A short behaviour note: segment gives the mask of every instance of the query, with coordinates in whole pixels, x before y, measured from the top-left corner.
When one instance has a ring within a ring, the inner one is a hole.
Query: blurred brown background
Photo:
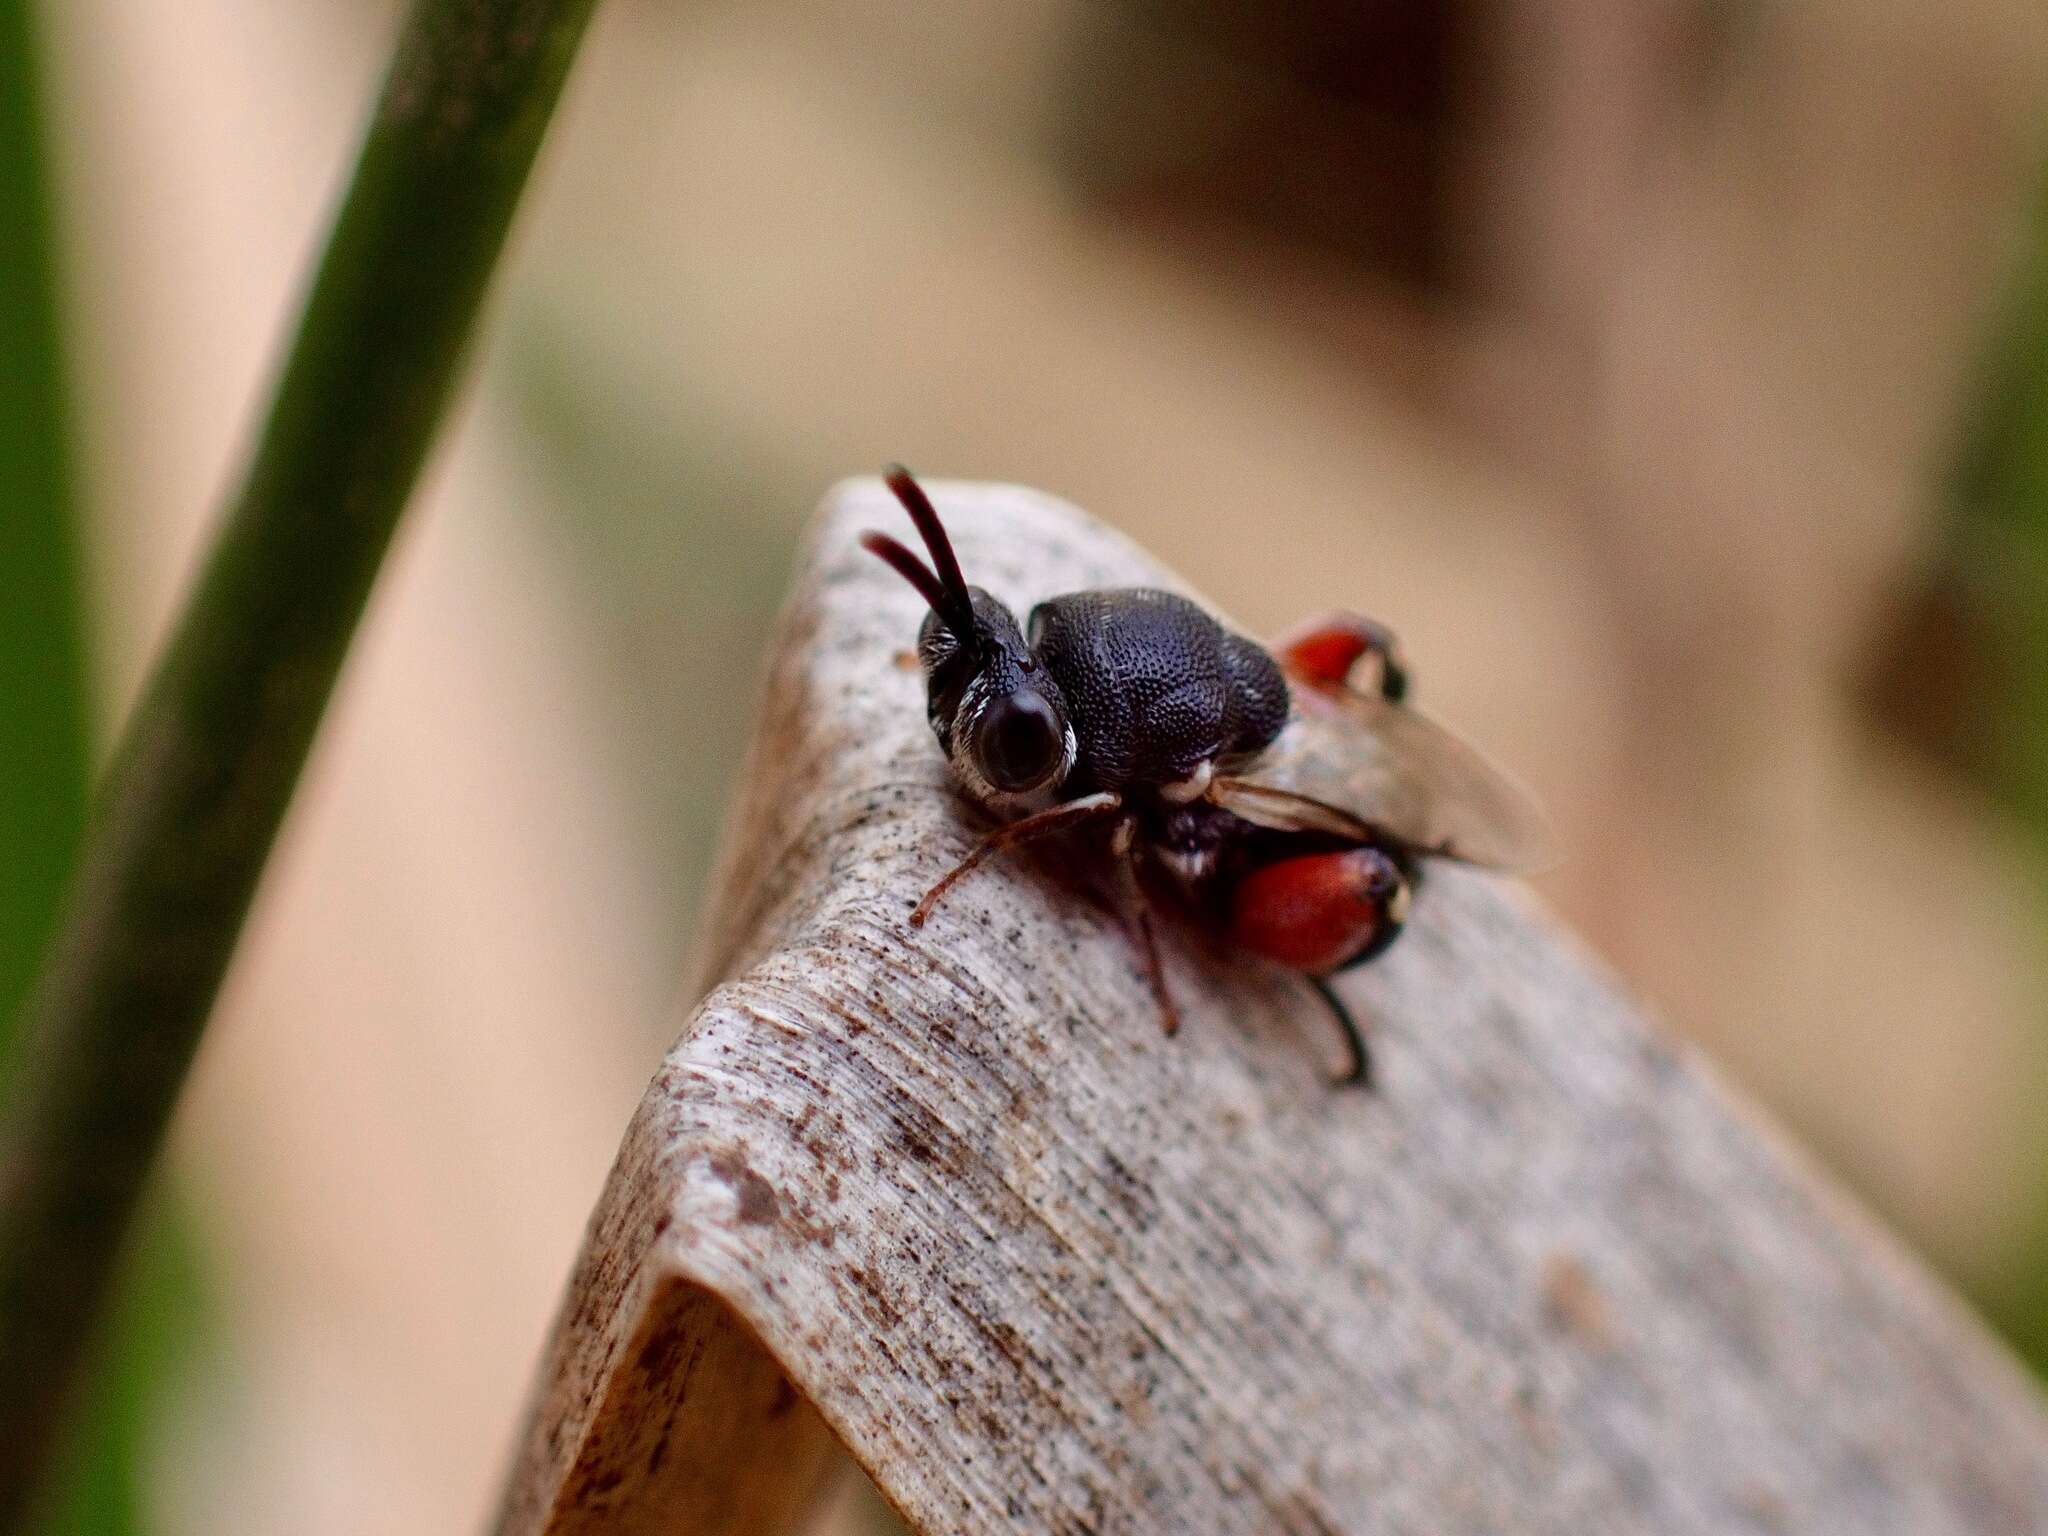
[[[378,596],[181,1113],[170,1186],[189,1259],[155,1316],[183,1348],[141,1399],[130,1525],[159,1532],[473,1530],[489,1508],[539,1342],[618,1135],[675,1021],[700,884],[793,541],[825,485],[897,457],[930,474],[1020,480],[1069,496],[1153,547],[1255,632],[1337,604],[1388,619],[1409,645],[1424,702],[1534,784],[1571,852],[1542,892],[1661,1011],[2022,1339],[2048,1294],[2048,886],[2024,762],[1971,744],[2038,705],[2009,667],[2036,592],[2023,528],[1985,562],[1966,471],[2016,449],[1993,428],[2039,230],[2048,19],[2036,0],[1552,0],[1167,5],[1161,0],[1013,0],[935,8],[905,0],[607,0],[522,218],[468,402]],[[40,6],[100,742],[109,736],[208,530],[399,15],[357,0],[69,0]]]

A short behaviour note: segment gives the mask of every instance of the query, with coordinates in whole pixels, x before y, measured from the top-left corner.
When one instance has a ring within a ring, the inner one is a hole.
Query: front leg
[[[910,915],[911,926],[921,928],[946,892],[995,852],[1076,826],[1093,818],[1118,811],[1123,805],[1122,795],[1106,791],[1083,796],[1001,826],[984,836],[967,855],[926,892]]]

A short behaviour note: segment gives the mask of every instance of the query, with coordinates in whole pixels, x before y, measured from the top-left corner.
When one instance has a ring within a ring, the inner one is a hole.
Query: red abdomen
[[[1408,882],[1392,859],[1373,847],[1357,848],[1281,859],[1244,876],[1232,894],[1229,932],[1234,943],[1284,965],[1317,975],[1333,972],[1383,947],[1407,917]]]

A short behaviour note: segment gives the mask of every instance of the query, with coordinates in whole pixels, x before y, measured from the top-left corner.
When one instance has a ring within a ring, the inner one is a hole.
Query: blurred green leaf
[[[2044,176],[2035,199],[2028,251],[1992,378],[1994,385],[1955,480],[1956,500],[1997,612],[1996,630],[2009,646],[2000,674],[2006,685],[1993,716],[1993,751],[1999,785],[2030,831],[2037,861],[2048,871],[2048,176]],[[2048,1376],[2048,1177],[2041,1179],[2027,1258],[1991,1303],[2001,1323],[2038,1370]],[[2039,1145],[2048,1150],[2048,1093],[2044,1093]]]
[[[1944,489],[1948,517],[1940,550],[1879,646],[1870,690],[1879,715],[1907,741],[1984,789],[2013,816],[2043,872],[2048,872],[2048,174],[2038,185],[2021,258],[1991,342],[1976,397]],[[2043,1176],[2026,1257],[2010,1274],[1988,1281],[1979,1299],[2037,1369],[2048,1375],[2048,1176]],[[2048,1150],[2048,1106],[2037,1139]]]
[[[208,1320],[203,1265],[182,1207],[171,1199],[146,1212],[139,1225],[135,1252],[119,1278],[109,1315],[104,1359],[96,1360],[75,1414],[75,1438],[60,1467],[40,1527],[45,1536],[121,1536],[154,1528],[145,1474],[153,1457],[170,1454],[165,1443],[166,1411],[185,1377]]]
[[[90,769],[88,664],[57,278],[55,223],[38,67],[41,59],[30,0],[0,0],[0,360],[0,669],[0,907],[0,1083],[10,1075],[22,1002],[55,922],[66,877],[83,835]],[[162,1401],[188,1351],[201,1305],[197,1260],[175,1211],[160,1210],[146,1223],[98,1364],[72,1420],[57,1483],[42,1512],[48,1536],[125,1536],[148,1529],[141,1473]]]
[[[101,1322],[172,1112],[305,757],[388,544],[460,376],[474,319],[594,0],[417,0],[405,25],[246,476],[101,783],[63,918],[28,997],[0,1152],[0,1530],[17,1530],[53,1474],[52,1458]]]
[[[0,360],[0,609],[0,870],[0,1066],[10,1059],[15,1020],[54,919],[64,880],[83,831],[88,777],[87,701],[62,364],[58,339],[48,183],[41,151],[38,87],[29,0],[0,0]]]

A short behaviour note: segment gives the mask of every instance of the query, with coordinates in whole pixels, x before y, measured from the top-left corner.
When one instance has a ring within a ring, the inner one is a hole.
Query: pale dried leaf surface
[[[1338,1048],[1320,1006],[1301,981],[1176,940],[1167,959],[1186,1025],[1168,1041],[1115,919],[1047,860],[1015,860],[964,883],[923,932],[907,928],[908,907],[974,836],[924,724],[918,675],[896,664],[920,616],[915,594],[854,545],[857,529],[902,522],[878,481],[834,491],[789,604],[717,896],[708,975],[722,981],[689,1022],[634,1119],[549,1351],[501,1529],[726,1532],[786,1529],[830,1467],[835,1433],[916,1529],[929,1532],[2010,1531],[2048,1527],[2048,1425],[2034,1391],[1947,1295],[1657,1033],[1602,972],[1500,881],[1452,867],[1433,872],[1402,942],[1345,986],[1374,1033],[1380,1092],[1332,1090]],[[1126,541],[1052,498],[1009,486],[934,485],[970,577],[1019,607],[1063,589],[1173,580]]]

